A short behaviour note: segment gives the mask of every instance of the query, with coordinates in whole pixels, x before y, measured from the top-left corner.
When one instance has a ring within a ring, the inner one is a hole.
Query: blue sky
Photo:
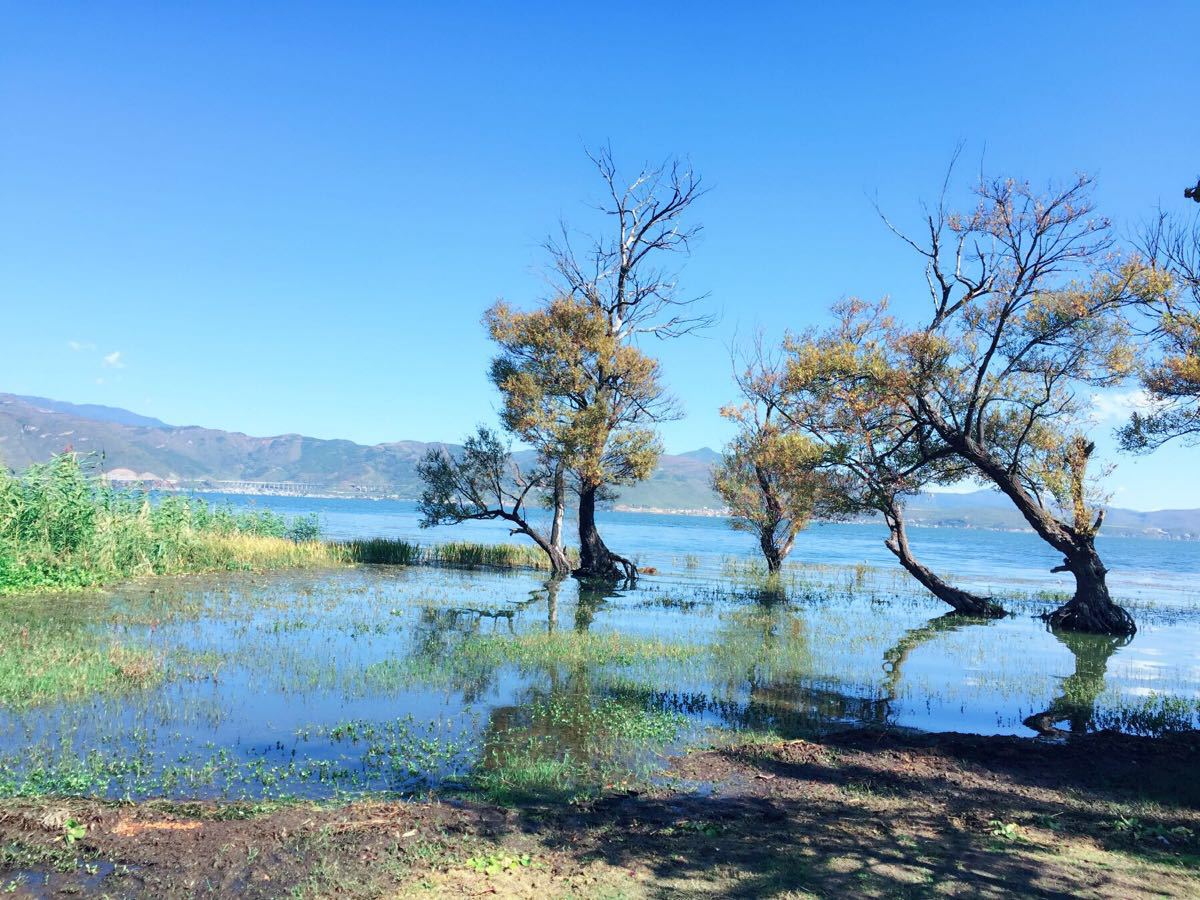
[[[688,417],[663,429],[669,450],[719,445],[729,433],[716,411],[731,395],[726,347],[735,335],[818,324],[838,297],[891,295],[901,311],[923,303],[920,266],[877,221],[870,196],[903,222],[934,192],[956,144],[965,140],[964,165],[1043,181],[1085,170],[1100,177],[1099,204],[1128,231],[1160,203],[1183,210],[1182,188],[1200,173],[1196,4],[884,4],[818,11],[795,4],[604,4],[379,4],[0,4],[0,390],[123,406],[164,419],[263,434],[294,432],[372,442],[403,439],[454,439],[493,414],[479,314],[496,297],[529,304],[544,294],[539,243],[561,218],[586,226],[599,188],[582,150],[608,141],[625,167],[686,153],[712,189],[695,211],[706,230],[683,274],[686,289],[707,293],[721,324],[706,335],[656,347]],[[1194,450],[1172,448],[1143,463],[1122,460],[1112,482],[1118,504],[1139,507],[1200,506]]]

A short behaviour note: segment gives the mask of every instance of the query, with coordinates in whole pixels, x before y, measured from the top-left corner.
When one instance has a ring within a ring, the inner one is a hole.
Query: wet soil
[[[1108,733],[1079,736],[1058,743],[1014,738],[854,729],[815,740],[743,744],[697,751],[670,762],[671,787],[607,797],[589,804],[508,809],[442,797],[419,801],[361,801],[343,805],[125,804],[43,799],[0,803],[0,888],[19,896],[204,897],[850,897],[1200,897],[1200,735],[1148,739]],[[68,843],[68,820],[87,829]]]

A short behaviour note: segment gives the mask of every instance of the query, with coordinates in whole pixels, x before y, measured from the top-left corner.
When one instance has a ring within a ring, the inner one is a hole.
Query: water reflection
[[[26,708],[0,708],[0,777],[51,766],[96,767],[108,793],[219,793],[223,785],[163,787],[153,780],[183,760],[201,774],[216,755],[224,767],[253,766],[253,776],[292,778],[283,789],[326,796],[332,791],[320,766],[383,780],[367,762],[377,757],[397,761],[382,783],[403,788],[430,742],[454,743],[456,766],[479,751],[486,768],[502,753],[537,762],[542,772],[607,753],[680,720],[685,723],[679,746],[715,725],[792,739],[851,725],[901,726],[940,731],[1062,735],[1108,727],[1145,733],[1193,727],[1200,711],[1200,624],[1195,616],[1158,626],[1148,618],[1135,643],[1050,632],[1027,615],[981,624],[936,613],[934,603],[841,592],[786,591],[777,584],[647,578],[634,588],[546,579],[532,574],[419,569],[360,569],[331,575],[229,576],[131,588],[106,599],[55,604],[54,627],[147,650],[163,660],[163,678],[148,685]],[[231,791],[260,791],[244,772]],[[14,607],[9,618],[23,625],[34,613]]]
[[[1083,733],[1094,729],[1097,699],[1106,687],[1106,675],[1109,659],[1118,649],[1127,645],[1133,639],[1055,631],[1051,631],[1055,638],[1070,651],[1074,659],[1074,673],[1063,680],[1060,691],[1047,709],[1024,719],[1024,724],[1045,737]],[[1062,722],[1067,724],[1066,730],[1058,727]]]

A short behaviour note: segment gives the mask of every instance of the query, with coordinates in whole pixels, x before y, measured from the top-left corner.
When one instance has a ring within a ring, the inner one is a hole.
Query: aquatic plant
[[[398,565],[430,565],[503,568],[523,568],[548,571],[552,568],[549,559],[537,546],[509,544],[488,544],[469,542],[451,542],[424,546],[401,539],[373,538],[339,542],[331,546],[348,562],[367,564]],[[578,558],[574,550],[568,549],[566,553],[569,560],[574,561]]]

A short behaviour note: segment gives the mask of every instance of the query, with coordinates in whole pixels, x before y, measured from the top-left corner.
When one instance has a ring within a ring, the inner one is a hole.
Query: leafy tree
[[[1082,176],[1062,188],[1043,193],[1022,182],[1006,179],[979,182],[974,207],[965,214],[948,213],[944,201],[927,214],[921,241],[896,232],[922,257],[932,304],[924,326],[896,330],[888,336],[889,360],[878,372],[863,372],[903,412],[901,427],[912,433],[920,455],[949,453],[1010,498],[1032,529],[1064,557],[1057,570],[1072,573],[1076,582],[1073,598],[1047,617],[1052,625],[1066,629],[1122,635],[1136,631],[1132,618],[1110,598],[1105,578],[1107,571],[1094,545],[1102,523],[1104,498],[1087,470],[1095,447],[1085,436],[1088,396],[1080,388],[1118,385],[1134,369],[1126,311],[1151,300],[1163,281],[1136,258],[1114,260],[1109,223],[1094,212],[1091,180]]]
[[[1185,227],[1161,214],[1158,219],[1142,236],[1141,248],[1155,272],[1162,280],[1143,308],[1149,318],[1149,327],[1144,329],[1157,353],[1143,358],[1138,373],[1149,404],[1149,411],[1133,413],[1129,423],[1118,432],[1122,448],[1135,452],[1150,451],[1173,439],[1180,439],[1191,446],[1200,441],[1200,218]]]
[[[485,318],[492,336],[503,350],[492,365],[492,378],[501,391],[504,402],[502,417],[508,427],[534,444],[545,457],[572,471],[580,499],[580,576],[637,577],[633,563],[607,549],[593,522],[596,504],[612,486],[632,483],[650,475],[662,451],[656,434],[642,423],[660,420],[668,414],[672,402],[662,387],[658,363],[613,335],[606,317],[590,303],[570,296],[558,296],[543,308],[529,312],[516,311],[502,302],[492,307]]]
[[[829,469],[821,469],[822,447],[798,432],[788,429],[779,407],[784,379],[778,366],[766,362],[759,343],[755,357],[737,378],[743,401],[722,409],[722,415],[736,424],[739,429],[711,473],[713,487],[728,506],[731,527],[755,535],[771,573],[777,573],[792,549],[797,535],[814,518],[833,518],[839,516],[846,506],[842,487]]]
[[[503,349],[491,372],[505,399],[505,421],[517,434],[528,435],[545,459],[561,462],[571,473],[579,498],[580,577],[636,579],[634,563],[608,549],[594,521],[597,504],[612,496],[613,487],[649,477],[662,451],[654,426],[679,414],[676,404],[664,391],[658,363],[639,349],[635,342],[649,335],[662,339],[683,335],[709,324],[709,317],[695,314],[692,308],[698,298],[680,295],[675,274],[659,266],[663,256],[687,252],[701,228],[683,222],[692,204],[702,195],[699,177],[677,159],[640,172],[632,182],[622,183],[609,150],[590,157],[603,181],[607,195],[599,208],[613,228],[605,235],[587,237],[587,252],[577,254],[565,225],[559,238],[546,243],[561,294],[540,310],[520,313],[501,303],[488,313],[489,330]]]
[[[885,546],[920,584],[960,614],[978,617],[1003,616],[1004,610],[989,598],[976,595],[950,584],[919,561],[910,546],[904,519],[904,499],[936,485],[960,481],[971,471],[930,428],[914,420],[908,401],[902,333],[884,305],[852,300],[835,306],[836,323],[827,330],[790,338],[785,345],[787,356],[782,378],[749,382],[767,384],[767,397],[777,391],[777,405],[789,428],[811,440],[822,452],[821,466],[839,475],[836,488],[844,511],[879,514],[889,531]]]
[[[526,516],[526,503],[531,494],[546,486],[552,475],[541,465],[526,474],[513,459],[508,447],[495,432],[481,425],[475,433],[466,439],[461,454],[456,458],[440,447],[431,449],[417,466],[417,471],[425,486],[419,501],[422,528],[474,520],[504,520],[512,526],[511,534],[527,535],[546,553],[555,573],[569,573],[570,565],[562,549],[529,522]]]

